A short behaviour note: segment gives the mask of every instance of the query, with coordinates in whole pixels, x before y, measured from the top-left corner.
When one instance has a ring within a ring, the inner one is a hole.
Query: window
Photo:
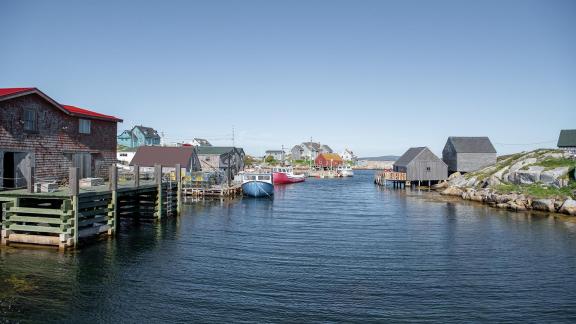
[[[431,171],[431,168],[430,167],[426,167],[426,171],[429,172]]]
[[[120,156],[122,157],[126,157],[129,155],[126,153],[120,153]]]
[[[83,134],[90,134],[91,130],[91,121],[86,119],[79,119],[79,132]]]
[[[24,110],[24,116],[23,120],[24,128],[25,131],[37,131],[36,115],[36,111],[32,109],[28,109]]]

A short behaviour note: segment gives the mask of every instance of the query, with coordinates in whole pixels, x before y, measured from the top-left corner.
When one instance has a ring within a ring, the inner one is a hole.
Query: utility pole
[[[234,126],[232,126],[232,146],[235,147],[235,133]]]

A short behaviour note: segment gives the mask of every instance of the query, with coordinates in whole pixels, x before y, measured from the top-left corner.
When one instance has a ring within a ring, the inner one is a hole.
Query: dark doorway
[[[3,187],[6,188],[14,188],[15,186],[15,174],[14,153],[12,152],[6,152],[4,153],[3,162]]]

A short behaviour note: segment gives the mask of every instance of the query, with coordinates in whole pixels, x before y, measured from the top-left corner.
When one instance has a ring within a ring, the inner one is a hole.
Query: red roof
[[[122,121],[122,120],[110,115],[106,115],[95,112],[85,109],[69,105],[62,105],[63,108],[67,111],[73,115],[103,119],[114,121],[119,122],[117,121]]]
[[[63,105],[59,104],[52,99],[48,97],[48,99],[53,101],[59,108],[70,115],[91,118],[100,119],[117,122],[122,122],[122,120],[116,117],[99,113],[85,109],[73,106],[67,105]],[[16,94],[33,90],[42,96],[46,98],[47,96],[40,91],[36,88],[0,88],[0,97]]]
[[[0,88],[0,97],[3,96],[14,94],[31,90],[35,89],[33,88]]]

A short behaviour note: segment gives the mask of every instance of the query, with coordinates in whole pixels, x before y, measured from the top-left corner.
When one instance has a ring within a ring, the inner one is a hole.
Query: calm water
[[[146,224],[130,229],[123,229],[118,238],[94,244],[77,253],[58,254],[51,250],[0,249],[0,322],[54,321],[63,322],[379,322],[387,321],[471,322],[576,322],[576,223],[547,217],[513,214],[471,204],[431,201],[420,194],[381,190],[371,183],[372,172],[362,172],[352,179],[317,180],[277,189],[274,201],[246,199],[229,202],[196,203],[187,206],[183,217],[160,224]]]

